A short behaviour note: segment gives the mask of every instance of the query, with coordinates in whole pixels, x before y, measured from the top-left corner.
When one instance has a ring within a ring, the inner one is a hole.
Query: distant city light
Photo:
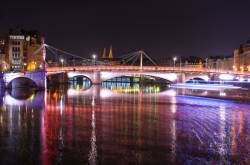
[[[222,91],[221,91],[219,95],[222,96],[226,96],[226,93]]]

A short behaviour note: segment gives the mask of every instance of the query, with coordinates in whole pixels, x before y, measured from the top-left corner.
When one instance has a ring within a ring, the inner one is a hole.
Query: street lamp
[[[60,60],[62,69],[63,69],[63,67],[64,59],[62,57]]]
[[[92,57],[94,64],[94,66],[96,61],[97,55],[96,54],[93,54]]]
[[[182,64],[182,60],[180,55],[180,72],[181,70]]]
[[[206,58],[206,68],[208,71],[208,58]]]
[[[177,60],[177,57],[173,57],[174,67],[175,70],[175,64]]]

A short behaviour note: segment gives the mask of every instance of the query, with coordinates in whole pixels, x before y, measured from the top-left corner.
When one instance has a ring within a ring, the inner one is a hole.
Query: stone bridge
[[[34,87],[44,89],[46,86],[46,75],[44,71],[37,71],[35,72],[19,72],[13,73],[15,72],[5,73],[3,74],[2,79],[3,80],[2,85],[6,88],[11,88],[28,87]]]
[[[211,78],[211,75],[210,74],[198,73],[186,73],[164,72],[136,71],[70,71],[68,72],[67,73],[67,77],[70,78],[81,76],[87,77],[93,84],[101,84],[101,82],[117,77],[126,76],[142,76],[140,75],[146,76],[155,77],[159,78],[164,79],[171,82],[171,83],[184,82],[194,78],[199,78],[204,80],[207,81]]]

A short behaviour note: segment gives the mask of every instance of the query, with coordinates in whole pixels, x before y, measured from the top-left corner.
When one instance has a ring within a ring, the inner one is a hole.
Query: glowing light
[[[177,61],[177,57],[173,57],[173,60],[174,62]]]
[[[240,66],[240,71],[243,72],[244,71],[244,67],[242,66]]]
[[[8,94],[9,95],[7,95],[3,98],[5,106],[6,105],[13,105],[17,106],[21,105],[25,105],[25,102],[21,100],[18,100],[14,98]]]
[[[68,89],[67,91],[67,95],[70,96],[75,96],[80,95],[78,94],[82,92],[74,89]]]
[[[63,65],[64,60],[62,57],[60,60]]]
[[[233,66],[233,70],[236,71],[237,71],[237,68],[234,64]]]
[[[250,71],[250,65],[247,66],[248,71]]]
[[[92,56],[92,60],[93,58],[95,60],[97,57],[96,53],[95,55],[94,53]]]
[[[234,78],[234,76],[230,74],[221,74],[219,77],[219,79],[224,80],[233,80]]]
[[[100,92],[100,97],[103,98],[110,98],[112,94],[109,89],[101,89]]]
[[[176,84],[172,84],[171,87],[175,88],[179,88],[194,89],[209,90],[215,90],[230,89],[239,89],[242,87],[239,87],[231,85],[214,84],[189,84],[183,83],[180,83]]]
[[[237,79],[241,82],[243,82],[245,80],[244,77],[241,76]]]
[[[137,93],[141,90],[138,88],[113,88],[111,89],[113,92],[124,93]]]
[[[35,97],[35,93],[33,93],[28,99],[29,101],[33,101]]]
[[[226,96],[226,93],[224,92],[220,92],[220,96]]]
[[[168,90],[165,92],[163,93],[166,94],[168,96],[176,96],[177,94],[175,90],[171,89],[172,90]]]
[[[28,63],[27,68],[28,71],[34,71],[36,68],[36,64],[33,60],[32,62]]]

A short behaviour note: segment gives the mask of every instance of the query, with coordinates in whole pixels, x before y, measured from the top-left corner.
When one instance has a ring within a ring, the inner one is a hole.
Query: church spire
[[[113,58],[112,45],[110,47],[109,55],[109,59],[112,59]]]
[[[102,58],[106,58],[106,48],[104,48],[103,51]]]

